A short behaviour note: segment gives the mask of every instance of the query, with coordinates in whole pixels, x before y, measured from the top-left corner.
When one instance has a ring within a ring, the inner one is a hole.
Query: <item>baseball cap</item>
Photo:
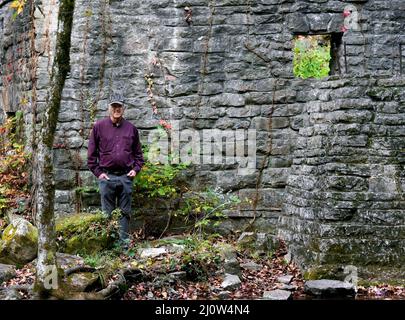
[[[124,105],[124,99],[122,95],[117,93],[115,93],[111,95],[109,100],[109,104],[110,106],[116,104],[118,104],[122,106]]]

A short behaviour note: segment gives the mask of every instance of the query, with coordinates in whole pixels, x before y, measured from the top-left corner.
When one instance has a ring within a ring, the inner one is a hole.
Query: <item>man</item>
[[[131,202],[133,179],[143,166],[144,160],[138,131],[136,127],[128,121],[123,118],[124,109],[124,103],[123,98],[119,95],[113,95],[110,101],[108,110],[109,116],[96,122],[91,133],[88,148],[88,167],[99,180],[99,186],[101,197],[102,211],[110,217],[113,210],[117,208],[121,209],[120,226],[120,241],[124,249],[128,248],[129,236],[129,224],[131,216]]]

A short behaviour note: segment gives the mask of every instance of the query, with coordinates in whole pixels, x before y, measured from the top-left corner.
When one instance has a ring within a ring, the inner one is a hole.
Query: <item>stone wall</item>
[[[14,16],[12,10],[7,6],[0,8],[0,106],[1,112],[0,119],[5,120],[7,114],[11,115],[17,111],[23,111],[28,152],[37,143],[36,134],[40,127],[48,93],[47,91],[50,79],[54,49],[56,38],[56,33],[58,9],[55,0],[36,1],[37,6],[28,2],[25,6],[22,14]]]
[[[7,8],[1,8],[0,12],[0,63],[1,67],[0,72],[0,86],[1,90],[0,101],[0,107],[3,112],[0,114],[1,120],[5,118],[7,113],[11,114],[24,108],[29,102],[27,92],[32,89],[32,77],[30,64],[31,56],[31,20],[28,14],[22,16],[18,22],[12,19],[12,12]],[[25,11],[28,13],[28,7]]]
[[[308,277],[317,277],[341,274],[345,266],[352,265],[359,267],[358,272],[362,278],[373,277],[389,279],[404,276],[405,238],[404,192],[405,188],[404,154],[405,146],[404,132],[405,116],[405,82],[403,78],[374,79],[367,77],[352,77],[313,83],[305,82],[301,84],[314,98],[303,105],[304,125],[299,131],[293,155],[293,162],[287,182],[284,212],[279,221],[280,236],[287,240],[300,263],[307,271]]]
[[[346,264],[367,265],[375,258],[399,276],[403,255],[404,205],[403,198],[403,120],[404,82],[401,74],[401,43],[405,43],[405,5],[404,1],[360,0],[355,1],[311,0],[304,1],[282,0],[209,0],[98,1],[76,0],[71,56],[71,71],[65,85],[55,144],[56,210],[61,215],[84,209],[75,192],[78,187],[96,185],[96,180],[85,166],[88,138],[93,121],[106,115],[107,101],[109,92],[119,90],[127,97],[126,117],[140,129],[143,143],[148,143],[148,133],[158,125],[160,120],[178,121],[180,129],[256,130],[256,171],[249,175],[238,175],[238,164],[199,165],[192,168],[193,177],[190,181],[194,187],[217,186],[253,200],[254,205],[229,213],[234,222],[228,229],[242,229],[243,224],[253,219],[257,229],[274,235],[278,234],[287,240],[297,261],[310,271],[312,266],[323,265],[330,271]],[[294,34],[333,34],[336,39],[334,75],[322,80],[303,80],[294,78],[292,71]],[[52,50],[39,54],[35,98],[30,100],[25,110],[28,115],[45,98],[49,75],[47,68]],[[52,32],[57,15],[49,8],[45,17],[36,12],[34,22],[45,31],[37,35],[36,43],[44,43],[45,48],[52,48]],[[342,33],[343,11],[347,5],[356,6],[360,28]],[[154,80],[153,92],[159,114],[155,116],[148,95],[145,74]],[[10,46],[0,39],[0,52],[4,58]],[[0,31],[5,36],[18,25],[14,23]],[[192,8],[192,21],[186,21],[185,7]],[[3,7],[0,16],[9,22],[9,15]],[[8,62],[2,58],[2,77]],[[8,98],[0,107],[7,110]],[[3,81],[0,86],[3,95],[6,89]],[[50,6],[53,1],[41,1]]]

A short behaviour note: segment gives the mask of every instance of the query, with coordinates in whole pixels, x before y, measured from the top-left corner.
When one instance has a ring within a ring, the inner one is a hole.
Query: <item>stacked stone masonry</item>
[[[161,118],[179,124],[180,129],[256,130],[256,171],[248,175],[238,175],[238,164],[197,165],[191,182],[195,187],[218,186],[257,201],[256,207],[245,206],[229,214],[238,226],[254,218],[257,230],[268,232],[286,240],[297,262],[313,277],[338,274],[347,265],[356,265],[363,277],[404,279],[405,235],[404,163],[405,137],[405,84],[403,63],[405,56],[405,2],[374,0],[341,1],[335,0],[212,0],[90,1],[76,0],[71,52],[71,70],[64,88],[54,152],[57,214],[62,215],[85,209],[76,199],[75,188],[96,185],[96,180],[85,166],[88,138],[93,121],[106,116],[108,94],[113,90],[119,90],[126,96],[126,117],[140,129],[143,143],[148,143],[148,133],[158,125]],[[1,109],[5,112],[24,111],[27,137],[33,137],[46,101],[58,14],[51,0],[41,0],[43,14],[35,7],[26,6],[24,14],[13,20],[9,6],[0,9]],[[343,41],[336,47],[336,69],[331,76],[321,80],[295,78],[293,74],[293,38],[300,34],[332,34]],[[344,9],[354,7],[358,15],[359,29],[342,32]],[[145,74],[154,79],[153,92],[160,116],[155,118],[148,96]],[[185,7],[192,8],[192,21],[186,21]]]

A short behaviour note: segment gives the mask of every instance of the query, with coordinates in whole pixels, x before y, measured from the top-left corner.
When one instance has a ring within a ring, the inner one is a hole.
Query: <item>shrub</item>
[[[329,65],[331,57],[330,52],[330,38],[327,36],[298,36],[294,41],[294,51],[293,72],[296,77],[307,78],[320,78],[328,76],[330,69]]]
[[[176,179],[181,171],[188,167],[188,163],[170,164],[171,156],[169,156],[168,163],[163,164],[158,162],[153,162],[149,160],[149,150],[148,146],[143,146],[144,152],[145,163],[141,171],[134,179],[134,194],[141,197],[150,198],[158,197],[167,199],[176,197],[182,193],[183,187]]]
[[[227,217],[223,212],[224,210],[233,208],[242,201],[237,196],[230,193],[231,192],[224,193],[221,188],[217,188],[213,189],[209,188],[203,192],[191,192],[185,196],[184,203],[181,207],[175,214],[175,216],[179,215],[184,217],[186,223],[192,221],[194,224],[194,232],[198,234],[200,238],[202,238],[207,227],[216,227]]]

